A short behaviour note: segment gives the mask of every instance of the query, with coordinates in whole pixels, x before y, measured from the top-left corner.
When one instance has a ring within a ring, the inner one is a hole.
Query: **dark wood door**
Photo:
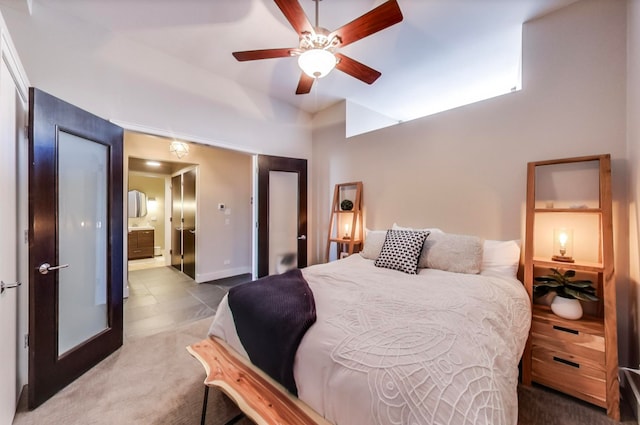
[[[272,156],[258,155],[258,262],[257,269],[259,277],[281,272],[290,266],[302,268],[307,266],[307,160]],[[282,231],[273,227],[282,225],[277,221],[286,215],[285,223],[290,222],[293,227],[283,239],[280,235]],[[276,251],[279,241],[287,246],[281,251]],[[284,211],[278,208],[286,204]],[[279,264],[283,264],[283,268],[278,268]],[[287,219],[291,215],[292,220]],[[291,254],[296,256],[291,258]]]
[[[183,173],[183,191],[182,195],[183,221],[183,230],[182,234],[183,242],[183,272],[190,277],[195,280],[196,274],[196,168]]]
[[[120,127],[32,87],[30,91],[29,129],[29,286],[29,408],[33,409],[120,347],[123,341],[123,145],[123,131]]]
[[[171,189],[172,197],[172,211],[171,222],[172,226],[171,235],[171,265],[178,270],[182,271],[182,231],[183,227],[182,218],[182,178],[181,174],[176,176],[172,177]]]

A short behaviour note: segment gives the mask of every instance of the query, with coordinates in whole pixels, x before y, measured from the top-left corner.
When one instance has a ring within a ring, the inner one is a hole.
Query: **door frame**
[[[299,193],[298,200],[298,268],[303,268],[307,266],[308,257],[307,208],[307,193],[308,189],[307,166],[307,160],[293,158],[263,155],[257,155],[257,193],[258,197],[257,216],[257,278],[267,276],[269,272],[269,175],[270,171],[290,172],[297,173]],[[299,238],[304,235],[304,239]]]

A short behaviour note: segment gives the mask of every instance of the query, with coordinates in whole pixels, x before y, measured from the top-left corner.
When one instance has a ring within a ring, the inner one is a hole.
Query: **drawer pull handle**
[[[558,330],[564,332],[565,332],[577,335],[579,334],[579,331],[572,329],[554,325],[553,328],[554,330]]]
[[[572,367],[579,368],[580,368],[580,365],[577,363],[567,360],[554,356],[553,359],[554,361],[565,364]]]

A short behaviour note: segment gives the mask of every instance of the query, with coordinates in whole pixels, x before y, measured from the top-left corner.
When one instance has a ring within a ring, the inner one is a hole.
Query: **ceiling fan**
[[[298,0],[274,0],[277,5],[289,22],[299,35],[299,48],[282,48],[233,52],[233,56],[239,61],[246,61],[294,56],[298,56],[298,64],[303,71],[295,94],[305,94],[309,93],[315,79],[323,77],[329,73],[334,67],[343,72],[368,84],[375,82],[381,73],[349,57],[337,52],[338,49],[398,23],[404,19],[396,0],[390,0],[338,29],[332,32],[318,25],[318,10],[319,0],[315,0],[315,26],[311,25]]]

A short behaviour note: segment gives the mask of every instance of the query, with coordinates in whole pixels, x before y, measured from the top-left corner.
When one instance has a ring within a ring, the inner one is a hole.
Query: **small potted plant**
[[[538,297],[547,295],[550,292],[555,292],[555,296],[551,304],[551,310],[557,315],[564,318],[574,320],[580,319],[583,313],[581,304],[579,300],[588,301],[597,301],[600,299],[595,295],[596,291],[590,280],[573,280],[576,274],[575,270],[567,270],[563,273],[557,269],[551,269],[552,274],[533,278],[537,282],[533,284],[534,296]]]

